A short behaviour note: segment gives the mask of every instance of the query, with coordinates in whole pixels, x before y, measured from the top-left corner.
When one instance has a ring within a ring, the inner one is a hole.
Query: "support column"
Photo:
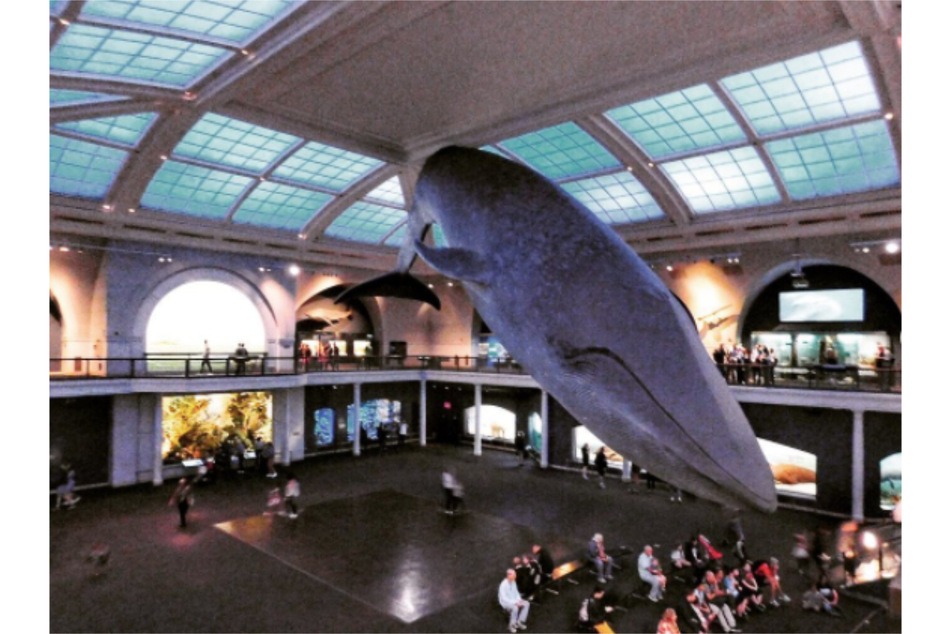
[[[544,469],[548,468],[549,464],[549,424],[548,395],[546,391],[541,390],[541,419],[542,427],[540,455],[540,467]]]
[[[361,384],[355,383],[353,387],[354,391],[354,431],[353,454],[355,456],[361,456],[361,444],[362,430],[360,418],[361,398]]]
[[[865,450],[864,445],[864,411],[853,411],[852,450],[852,518],[859,521],[864,520],[864,482],[865,478],[864,467]]]
[[[419,429],[420,439],[420,446],[426,446],[427,420],[427,384],[425,379],[420,381]]]
[[[477,384],[475,387],[475,428],[474,451],[474,455],[478,456],[482,455],[482,432],[481,422],[482,386]]]
[[[632,462],[625,458],[622,464],[622,482],[631,482],[632,476]]]
[[[154,433],[153,444],[154,453],[153,458],[153,474],[152,481],[155,486],[159,486],[163,484],[163,469],[162,450],[163,436],[162,421],[163,413],[161,396],[157,395],[154,400],[153,413],[153,429]]]

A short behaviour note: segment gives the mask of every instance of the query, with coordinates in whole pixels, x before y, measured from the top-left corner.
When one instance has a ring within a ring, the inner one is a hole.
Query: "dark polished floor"
[[[176,510],[167,505],[172,485],[86,492],[75,510],[50,512],[50,632],[169,632],[173,631],[264,632],[505,632],[506,622],[496,600],[497,588],[511,559],[538,540],[548,545],[557,563],[578,557],[593,533],[602,531],[609,549],[627,545],[634,551],[651,542],[663,554],[697,528],[718,540],[728,519],[725,510],[702,501],[671,502],[662,484],[655,492],[630,493],[619,480],[610,480],[605,491],[574,473],[518,465],[513,454],[489,451],[477,459],[468,448],[433,446],[389,451],[382,455],[324,457],[293,465],[302,483],[302,514],[295,520],[279,515],[265,515],[267,493],[275,482],[253,474],[198,489],[188,528],[179,530]],[[795,602],[739,624],[745,632],[900,632],[901,624],[871,602],[842,597],[843,619],[802,612],[796,605],[807,581],[795,574],[789,552],[794,532],[815,526],[817,517],[800,511],[782,510],[771,516],[745,515],[743,520],[752,558],[779,556],[787,570],[783,584]],[[627,555],[608,593],[624,609],[611,618],[617,632],[653,632],[664,606],[630,598],[637,577],[634,556]],[[594,578],[582,571],[575,575],[580,585],[563,585],[560,596],[546,595],[529,615],[529,632],[572,632],[581,600],[592,589]],[[466,488],[467,514],[451,517],[441,512],[440,474],[445,465],[453,465]],[[97,570],[84,557],[97,542],[107,545],[112,553],[106,567]],[[683,590],[671,584],[670,598]]]

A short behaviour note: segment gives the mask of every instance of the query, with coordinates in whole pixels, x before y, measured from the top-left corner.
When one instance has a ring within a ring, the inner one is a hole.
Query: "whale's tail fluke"
[[[395,271],[371,279],[351,287],[345,291],[335,299],[333,303],[342,303],[352,298],[372,296],[385,296],[416,300],[429,304],[438,310],[441,308],[441,303],[437,295],[425,284],[407,272]]]

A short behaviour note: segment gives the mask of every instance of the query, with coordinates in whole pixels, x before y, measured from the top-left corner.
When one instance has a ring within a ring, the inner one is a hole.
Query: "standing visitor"
[[[194,503],[194,499],[192,491],[192,486],[187,478],[181,478],[168,503],[169,506],[176,505],[178,510],[180,521],[179,528],[185,528],[187,525],[187,512]]]

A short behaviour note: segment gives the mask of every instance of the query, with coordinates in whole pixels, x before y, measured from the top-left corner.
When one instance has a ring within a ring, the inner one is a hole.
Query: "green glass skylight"
[[[329,236],[345,240],[350,240],[369,243],[379,243],[397,224],[406,220],[406,215],[404,211],[360,201],[350,207],[334,220],[324,233]]]
[[[65,9],[69,5],[68,0],[50,0],[50,15],[58,17]]]
[[[882,119],[865,123],[766,143],[766,148],[777,167],[790,196],[796,200],[892,187],[900,185],[900,177],[894,149],[886,124]]]
[[[378,186],[366,195],[364,199],[400,207],[404,207],[405,204],[401,185],[398,176],[394,176]]]
[[[720,83],[730,94],[758,134],[766,135],[877,112],[881,107],[875,85],[860,46],[857,42],[851,42],[814,53],[725,78]]]
[[[154,0],[97,0],[84,3],[82,15],[121,21],[225,40],[238,44],[246,43],[251,40],[286,10],[298,3],[270,0],[233,1],[197,0],[184,1]]]
[[[101,200],[110,189],[128,154],[121,150],[92,143],[50,134],[50,193],[69,195]]]
[[[700,149],[714,148],[744,140],[746,136],[734,118],[710,87],[703,84],[694,87],[638,102],[609,111],[605,114],[634,139],[649,156],[655,160]]]
[[[170,38],[128,31],[122,31],[81,24],[71,24],[50,53],[50,70],[184,88],[198,80],[232,53],[224,49]]]
[[[274,177],[327,189],[337,192],[342,191],[365,175],[382,165],[381,161],[355,153],[311,141],[296,151],[281,164],[273,173]]]
[[[262,174],[291,146],[299,141],[297,137],[208,112],[191,129],[182,139],[172,153],[177,157],[191,158],[218,165],[235,167]]]
[[[151,181],[142,197],[141,206],[157,210],[182,213],[205,218],[220,219],[227,217],[229,211],[246,188],[254,181],[250,178],[168,160],[164,162]]]
[[[440,225],[436,224],[432,224],[431,229],[433,236],[433,242],[436,247],[442,248],[448,246],[442,229]]]
[[[605,223],[610,225],[644,221],[664,217],[664,213],[651,195],[635,177],[625,170],[613,174],[564,183],[562,187]]]
[[[581,176],[606,169],[620,167],[619,161],[589,135],[574,123],[568,122],[498,143],[547,177],[554,180],[575,176]]]
[[[267,181],[262,183],[245,199],[232,218],[232,222],[298,231],[325,205],[333,199],[332,195]]]
[[[135,114],[60,123],[53,126],[59,129],[73,131],[84,135],[108,140],[130,146],[135,147],[158,116],[154,113],[139,113]]]
[[[84,91],[60,89],[50,89],[50,107],[59,107],[91,103],[96,103],[110,101],[115,101],[125,99],[125,97],[110,94]]]
[[[673,182],[694,213],[700,214],[777,203],[782,199],[766,167],[753,148],[745,147],[663,164],[662,169]]]
[[[405,223],[400,226],[383,241],[386,246],[396,247],[400,247],[402,244],[409,226]]]

